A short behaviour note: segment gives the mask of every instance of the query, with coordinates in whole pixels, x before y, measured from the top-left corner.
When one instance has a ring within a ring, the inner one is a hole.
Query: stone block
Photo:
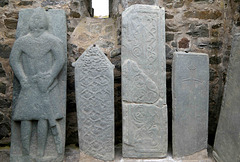
[[[122,94],[123,128],[123,157],[136,158],[152,158],[165,157],[167,154],[168,135],[167,122],[166,88],[166,69],[165,46],[165,10],[156,6],[144,5],[132,5],[123,12],[122,19],[122,52],[121,56],[122,72]]]
[[[208,113],[209,91],[209,60],[207,54],[178,52],[175,52],[173,57],[172,74],[172,88],[173,110],[172,120],[173,156],[176,157],[180,157],[190,155],[207,148],[208,130]]]
[[[10,56],[10,63],[15,75],[14,82],[12,111],[13,109],[12,120],[11,145],[10,162],[29,161],[40,161],[44,162],[51,161],[63,161],[64,157],[65,143],[66,107],[66,57],[67,53],[66,16],[64,10],[56,10],[54,9],[47,11],[41,8],[35,9],[25,9],[20,11],[19,16],[16,37],[17,39],[14,44]]]
[[[240,48],[239,44],[240,40],[240,33],[234,35],[234,38],[232,43],[232,47],[230,59],[228,69],[226,81],[223,98],[219,121],[216,133],[214,145],[214,152],[213,154],[215,159],[219,162],[239,162],[240,160],[240,111],[239,106],[240,88],[239,84],[240,72],[239,74],[240,64]]]
[[[75,68],[75,85],[77,109],[78,123],[79,143],[80,151],[93,157],[105,161],[114,160],[114,77],[113,73],[114,67],[102,51],[96,45],[92,45],[85,51],[73,65]]]

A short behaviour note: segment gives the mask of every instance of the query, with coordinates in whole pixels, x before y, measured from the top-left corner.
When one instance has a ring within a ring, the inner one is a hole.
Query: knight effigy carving
[[[33,10],[26,10],[21,13],[27,15],[32,12],[28,22],[28,29],[26,35],[21,35],[15,42],[10,57],[10,63],[16,78],[16,82],[19,83],[19,89],[14,98],[12,120],[13,130],[21,132],[19,137],[15,137],[12,135],[12,147],[18,143],[22,146],[17,150],[16,148],[12,148],[11,153],[11,161],[62,161],[64,152],[64,144],[65,125],[63,124],[65,120],[65,108],[60,100],[64,100],[64,95],[61,95],[61,88],[63,87],[65,66],[66,61],[64,44],[63,40],[51,33],[50,28],[49,18],[55,13],[47,13],[41,7]],[[21,22],[18,23],[18,31],[22,32]],[[51,29],[53,33],[55,29]],[[52,150],[50,152],[46,150]]]

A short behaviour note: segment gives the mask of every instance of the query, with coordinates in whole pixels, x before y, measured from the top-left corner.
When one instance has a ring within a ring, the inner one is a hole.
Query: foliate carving
[[[157,153],[164,150],[161,145],[164,141],[165,139],[162,135],[163,133],[167,133],[165,129],[164,130],[164,125],[165,123],[158,119],[165,119],[164,114],[166,113],[166,109],[160,109],[156,106],[149,104],[150,105],[144,104],[130,104],[124,103],[124,123],[129,127],[124,131],[128,137],[127,141],[124,138],[124,142],[123,149],[129,150],[125,154],[129,155],[134,154],[138,152],[144,154],[141,156],[145,157],[149,157],[148,156],[147,154],[152,153]]]
[[[158,39],[157,28],[158,22],[156,13],[150,13],[150,12],[146,14],[145,12],[141,13],[134,13],[131,15],[129,15],[129,20],[127,20],[127,24],[125,27],[123,24],[123,35],[124,39],[123,44],[122,43],[123,48],[127,48],[132,56],[137,60],[141,60],[141,63],[144,64],[146,72],[149,73],[153,74],[157,73],[157,69],[154,65],[157,60],[158,56],[157,57],[157,52],[159,52],[156,47],[157,45]]]
[[[122,97],[123,101],[139,103],[152,103],[156,102],[159,98],[159,93],[157,85],[153,81],[153,80],[146,75],[139,67],[135,61],[130,60],[126,60],[123,64],[122,69],[123,76],[122,83],[126,86],[123,86],[123,91]]]
[[[121,57],[122,65],[122,94],[123,116],[123,156],[126,157],[146,158],[157,157],[164,157],[167,153],[167,122],[166,99],[166,94],[165,49],[165,34],[164,9],[160,9],[156,6],[140,5],[133,5],[125,10],[122,17],[122,53]]]
[[[113,69],[114,67],[100,49],[94,45],[88,48],[77,61],[73,64],[75,67],[75,80],[76,94],[77,106],[78,118],[79,136],[80,150],[96,158],[104,160],[113,160],[114,156],[114,99],[113,86],[114,82],[113,77]]]
[[[64,11],[58,10],[54,10],[46,13],[41,7],[36,9],[21,10],[17,32],[19,37],[15,42],[10,57],[10,63],[14,72],[16,79],[14,84],[14,88],[12,124],[11,161],[63,161],[65,140],[65,117],[66,85],[65,76],[66,78],[66,34],[66,24]],[[53,21],[59,25],[57,29],[50,23]],[[50,18],[55,14],[59,14],[54,21]],[[59,32],[59,36],[54,36],[57,32]],[[28,22],[25,24],[22,22]]]

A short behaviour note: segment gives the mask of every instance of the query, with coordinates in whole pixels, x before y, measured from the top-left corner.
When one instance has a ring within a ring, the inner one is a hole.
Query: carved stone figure
[[[163,157],[167,155],[167,142],[168,144],[167,136],[167,116],[166,93],[166,78],[165,45],[165,10],[156,6],[142,5],[132,5],[123,12],[122,19],[122,53],[121,57],[122,63],[122,91],[123,125],[123,157],[144,158],[148,158]]]
[[[190,155],[207,148],[208,126],[208,114],[209,74],[209,63],[207,54],[178,52],[175,52],[173,57],[172,76],[173,112],[172,119],[173,129],[172,127],[173,147],[173,156],[180,157]]]
[[[239,109],[240,101],[240,83],[239,85],[240,75],[239,71],[240,65],[240,48],[239,44],[240,40],[240,33],[235,34],[233,39],[232,46],[231,54],[229,63],[224,92],[222,105],[220,115],[215,138],[213,155],[217,162],[240,162],[240,107]]]
[[[61,90],[59,89],[65,87],[61,82],[65,74],[66,76],[65,69],[66,57],[65,48],[66,46],[62,40],[50,32],[49,28],[54,26],[49,26],[48,20],[50,16],[41,7],[34,10],[24,10],[20,12],[20,17],[18,27],[18,31],[21,35],[15,42],[10,57],[10,63],[13,71],[19,84],[14,87],[15,89],[12,119],[12,132],[11,161],[62,161],[63,159],[65,141],[64,143],[65,127],[63,124],[65,121],[65,103],[61,104],[61,100],[65,100],[65,95],[59,95]],[[26,18],[22,15],[30,17],[28,21],[28,30],[25,34],[21,24]],[[47,154],[47,146],[54,150],[55,150],[56,154]],[[65,20],[63,22],[62,35],[66,34],[65,31],[66,27]],[[54,145],[48,146],[47,143],[50,137],[52,138]],[[58,10],[52,13],[52,15],[59,13],[60,15],[64,16],[64,12]],[[20,147],[16,145],[20,143]]]
[[[114,80],[113,71],[114,67],[102,51],[97,46],[93,45],[88,48],[79,58],[73,65],[75,68],[75,79],[76,97],[77,107],[78,123],[79,143],[80,151],[101,160],[107,161],[114,160]]]

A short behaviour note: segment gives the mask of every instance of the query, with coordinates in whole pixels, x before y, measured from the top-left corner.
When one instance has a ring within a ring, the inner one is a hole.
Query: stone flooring
[[[116,149],[115,158],[114,162],[215,162],[212,157],[211,152],[211,149],[209,149],[210,151],[204,150],[194,154],[195,155],[188,156],[183,158],[173,159],[169,153],[169,156],[163,159],[132,159],[122,158],[121,153],[121,147],[117,147]],[[71,146],[67,146],[65,152],[65,161],[63,162],[103,162],[103,161],[95,159],[83,153],[79,153],[79,148],[73,145],[69,145]],[[3,147],[5,148],[0,148],[0,162],[9,162],[10,160],[10,148],[8,147]],[[81,160],[80,158],[81,156]]]

